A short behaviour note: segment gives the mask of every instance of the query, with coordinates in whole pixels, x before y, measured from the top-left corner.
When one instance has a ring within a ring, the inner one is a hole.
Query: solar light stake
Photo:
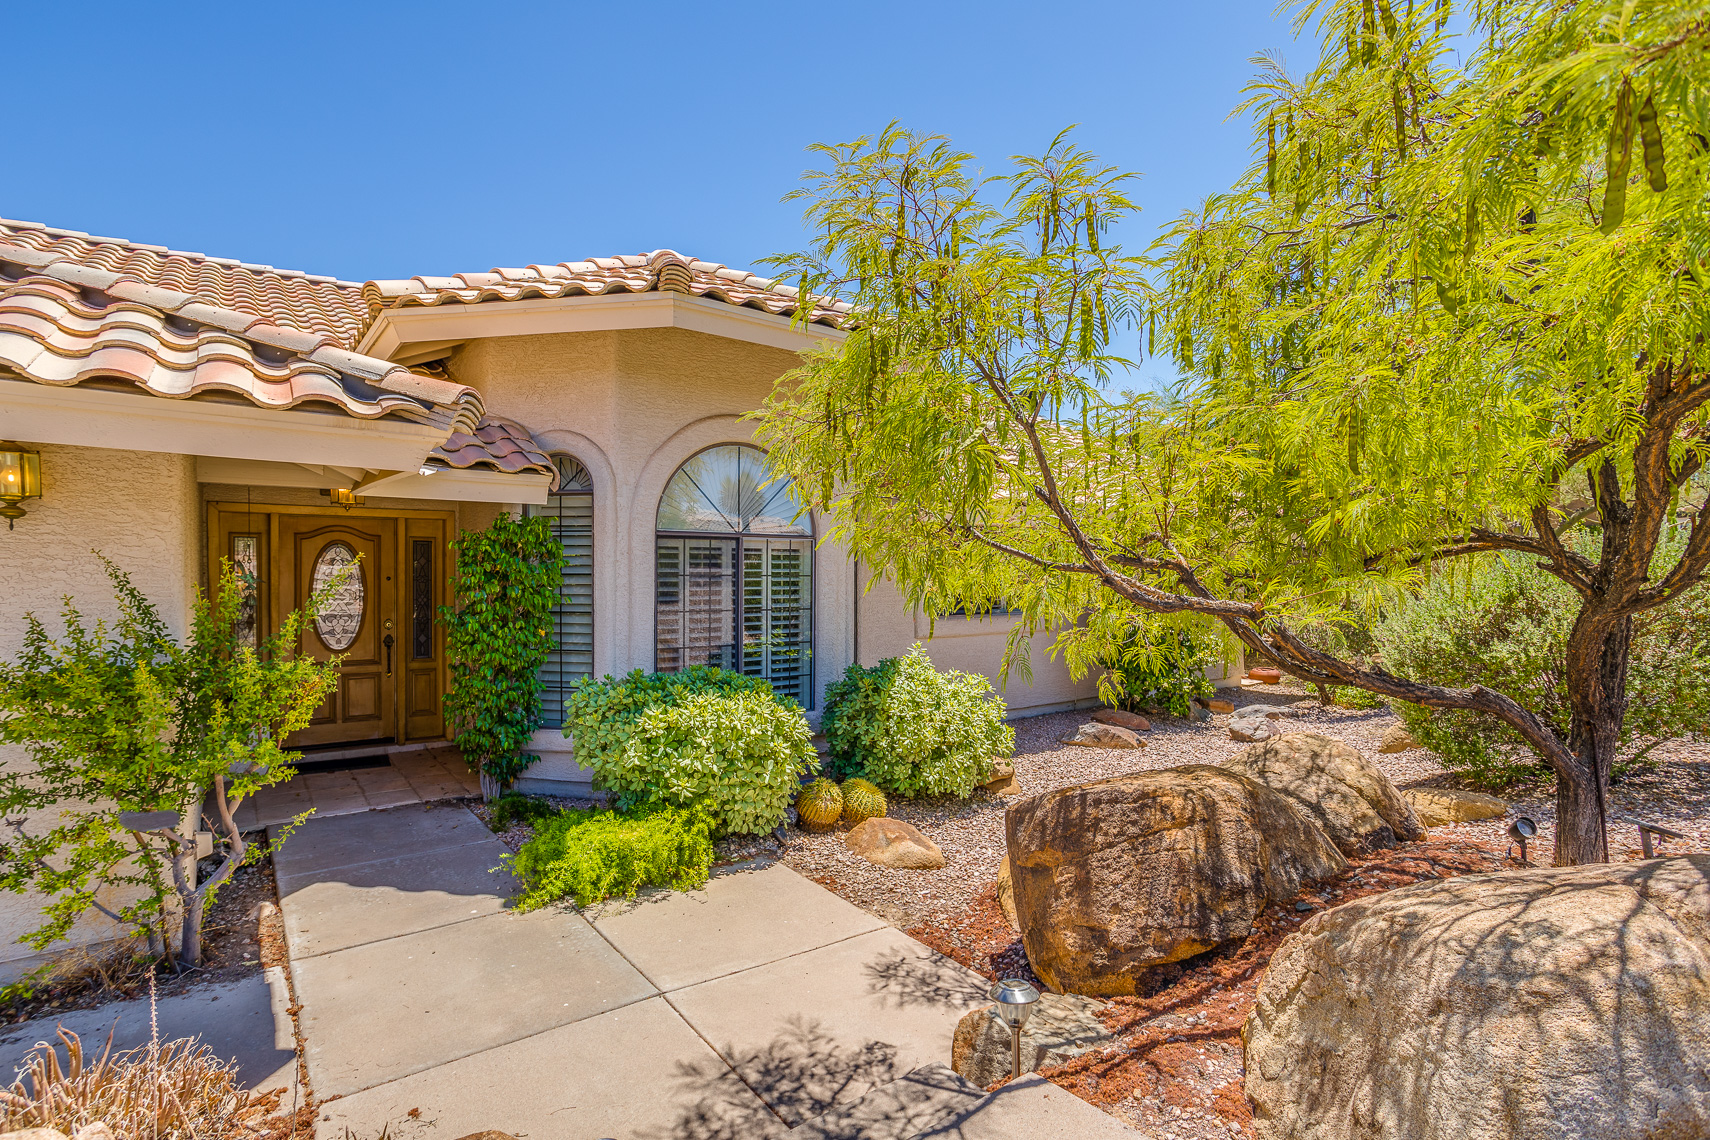
[[[1537,827],[1534,821],[1525,817],[1521,817],[1514,820],[1508,827],[1507,832],[1512,840],[1517,841],[1520,851],[1520,861],[1524,864],[1528,862],[1528,840],[1537,835]]]
[[[1021,1075],[1021,1033],[1040,995],[1032,985],[1021,979],[1007,978],[993,986],[988,995],[996,1004],[996,1013],[1010,1029],[1012,1036],[1012,1078]]]

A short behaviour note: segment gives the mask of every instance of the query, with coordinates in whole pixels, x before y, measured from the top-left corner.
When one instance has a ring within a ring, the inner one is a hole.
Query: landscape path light
[[[1040,998],[1039,991],[1025,980],[1006,978],[994,985],[988,995],[996,1004],[996,1013],[1010,1029],[1012,1036],[1012,1078],[1021,1076],[1021,1034],[1035,1004]]]
[[[1518,843],[1520,851],[1520,861],[1524,864],[1528,862],[1527,844],[1529,840],[1537,835],[1537,826],[1534,821],[1526,817],[1516,818],[1509,826],[1507,832],[1511,839]]]

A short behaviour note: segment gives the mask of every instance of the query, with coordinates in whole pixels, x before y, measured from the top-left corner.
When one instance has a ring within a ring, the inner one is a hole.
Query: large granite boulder
[[[1247,1091],[1260,1140],[1663,1140],[1705,1140],[1710,1128],[1710,855],[1631,863],[1503,872],[1430,882],[1358,900],[1316,915],[1282,944],[1270,963],[1244,1031]]]
[[[1335,874],[1347,865],[1333,843],[1290,799],[1224,767],[1190,765],[1166,770],[1131,774],[1046,793],[1010,806],[1006,814],[1007,844],[1015,907],[1027,955],[1036,974],[1054,991],[1100,996],[1133,994],[1145,968],[1183,959],[1246,935],[1265,903],[1292,898],[1302,882]]]
[[[1151,731],[1151,724],[1147,718],[1139,714],[1120,709],[1100,708],[1092,711],[1091,716],[1094,721],[1111,725],[1135,732],[1144,732]]]
[[[1062,1063],[1091,1050],[1116,1043],[1113,1036],[1096,1015],[1106,1003],[1076,995],[1046,994],[1036,1003],[1021,1036],[1021,1073],[1026,1073]],[[951,1068],[960,1075],[982,1088],[1012,1076],[1014,1045],[1012,1033],[996,1014],[996,1005],[988,1004],[963,1015],[953,1035]]]
[[[1230,768],[1293,799],[1317,821],[1344,854],[1355,854],[1424,838],[1426,833],[1406,800],[1388,777],[1348,744],[1313,733],[1287,733],[1245,750],[1227,764]]]

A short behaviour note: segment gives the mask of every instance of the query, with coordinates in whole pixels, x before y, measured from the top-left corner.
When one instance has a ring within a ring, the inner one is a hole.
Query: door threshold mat
[[[381,753],[369,755],[320,760],[305,757],[297,762],[294,766],[299,775],[318,773],[330,773],[390,767],[389,755]]]

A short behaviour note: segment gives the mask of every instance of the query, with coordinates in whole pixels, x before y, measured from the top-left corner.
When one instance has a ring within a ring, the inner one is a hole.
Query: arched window
[[[678,469],[665,488],[657,513],[656,598],[656,670],[672,672],[697,664],[713,665],[768,679],[776,691],[810,709],[813,696],[812,657],[812,523],[788,479],[774,479],[764,452],[749,445],[721,445],[699,453]]]
[[[564,552],[557,599],[552,611],[553,647],[540,672],[543,689],[543,726],[562,727],[566,701],[575,687],[593,674],[593,510],[592,479],[586,468],[572,456],[562,453],[552,457],[557,476],[546,506],[530,506],[529,515],[546,517]]]

